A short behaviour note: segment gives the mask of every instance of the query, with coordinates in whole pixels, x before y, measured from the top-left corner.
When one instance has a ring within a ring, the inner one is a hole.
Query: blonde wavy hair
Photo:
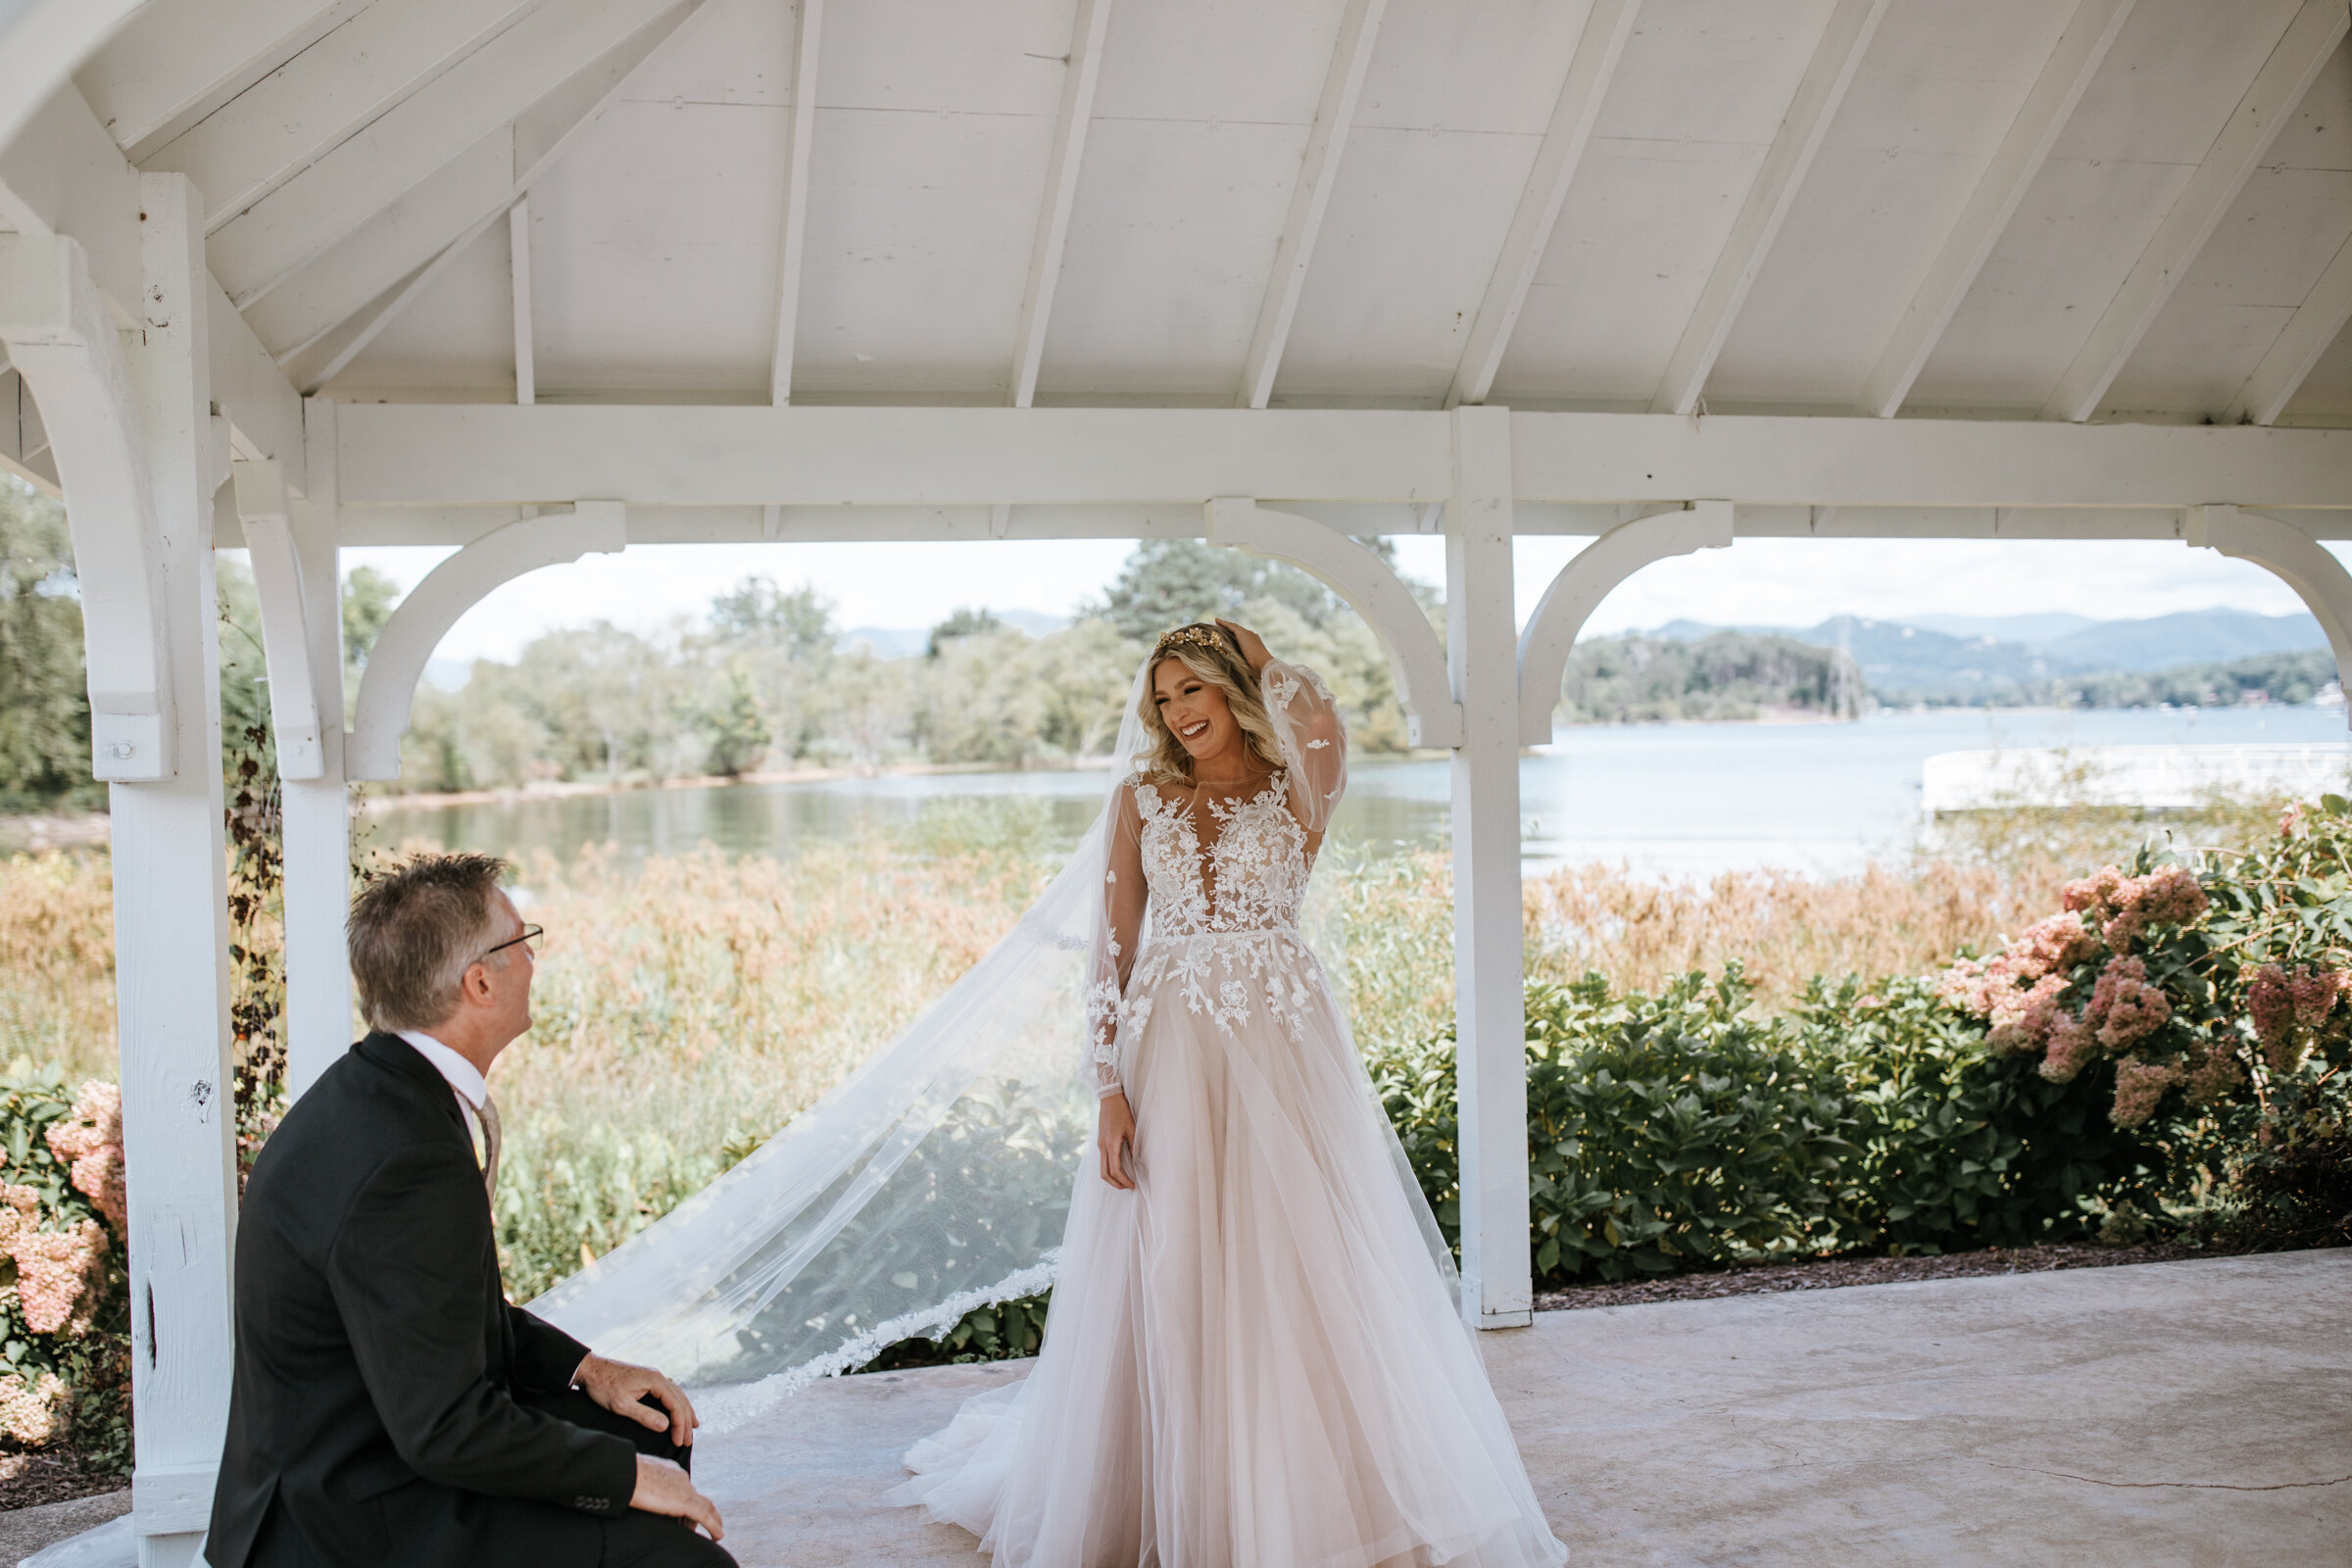
[[[1279,741],[1263,702],[1261,684],[1229,632],[1215,623],[1203,622],[1181,626],[1163,635],[1156,643],[1138,711],[1151,745],[1139,761],[1146,778],[1194,784],[1193,757],[1162,719],[1157,705],[1155,684],[1158,667],[1170,659],[1181,662],[1207,685],[1221,692],[1250,751],[1272,771],[1284,766]]]

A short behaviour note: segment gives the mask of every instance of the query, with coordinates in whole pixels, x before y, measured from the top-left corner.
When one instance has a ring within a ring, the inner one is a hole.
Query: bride
[[[1454,1311],[1450,1261],[1361,1066],[1339,1004],[1296,926],[1310,868],[1346,783],[1347,736],[1329,692],[1313,671],[1271,659],[1255,633],[1224,621],[1172,630],[1153,649],[1138,704],[1149,761],[1113,793],[1088,999],[1098,1114],[1095,1153],[1074,1184],[1043,1352],[1026,1381],[981,1395],[906,1457],[915,1477],[890,1495],[970,1530],[1002,1568],[1371,1568],[1375,1564],[1560,1564],[1567,1552],[1548,1531],[1468,1329]]]

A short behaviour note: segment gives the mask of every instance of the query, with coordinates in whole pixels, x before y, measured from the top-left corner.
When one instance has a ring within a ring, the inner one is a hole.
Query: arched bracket
[[[1317,578],[1348,602],[1383,641],[1407,721],[1407,740],[1411,746],[1450,749],[1461,744],[1463,725],[1460,706],[1451,695],[1445,654],[1418,601],[1396,573],[1379,557],[1332,527],[1301,515],[1260,509],[1250,498],[1219,497],[1206,504],[1207,541],[1297,566]]]
[[[1734,508],[1728,500],[1701,500],[1683,510],[1662,513],[1625,522],[1598,537],[1562,566],[1521,635],[1518,661],[1521,745],[1548,744],[1568,657],[1587,619],[1606,595],[1642,566],[1698,550],[1727,547],[1733,542]]]
[[[2261,565],[2293,587],[2327,634],[2337,665],[2339,688],[2352,693],[2352,574],[2337,558],[2307,533],[2287,521],[2229,505],[2207,505],[2187,509],[2183,531],[2185,543]],[[2346,704],[2347,724],[2352,724],[2352,701]]]
[[[625,548],[625,505],[617,501],[580,501],[571,514],[546,514],[501,526],[444,561],[409,594],[380,632],[370,654],[357,699],[355,727],[347,747],[347,777],[366,780],[392,779],[400,774],[399,743],[408,726],[416,685],[434,649],[458,618],[496,587],[537,568],[572,562],[589,553],[615,553]]]
[[[129,369],[110,311],[93,284],[82,247],[70,237],[0,233],[0,341],[37,402],[65,495],[83,614],[86,667],[91,706],[94,777],[105,782],[156,781],[174,776],[168,740],[173,729],[171,668],[166,658],[154,498]]]
[[[248,548],[261,614],[273,734],[280,777],[293,780],[318,779],[324,775],[324,754],[318,702],[312,672],[303,578],[294,539],[282,466],[274,459],[231,462],[235,503]]]

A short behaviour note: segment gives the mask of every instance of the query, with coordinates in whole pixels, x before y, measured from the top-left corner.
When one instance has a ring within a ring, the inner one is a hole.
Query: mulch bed
[[[1537,1294],[1534,1305],[1538,1311],[1567,1310],[1783,1292],[2159,1262],[2216,1255],[2215,1250],[2169,1242],[2131,1246],[2050,1245],[1927,1256],[1838,1256],[1771,1264],[1738,1265],[1727,1269],[1618,1283],[1586,1285]]]
[[[42,1454],[0,1455],[0,1511],[11,1511],[38,1505],[71,1500],[119,1491],[129,1486],[128,1478],[117,1475],[86,1473],[69,1459]]]

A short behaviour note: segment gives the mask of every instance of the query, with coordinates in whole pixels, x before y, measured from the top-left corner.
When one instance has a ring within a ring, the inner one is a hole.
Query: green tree
[[[402,596],[400,588],[390,577],[364,564],[344,575],[341,596],[341,612],[347,710],[356,701],[357,687],[374,642],[388,622]]]
[[[0,808],[15,809],[95,806],[104,794],[91,777],[90,721],[82,649],[82,622],[67,517],[60,504],[10,477],[0,476]]]
[[[757,683],[745,661],[738,657],[725,664],[723,690],[708,711],[706,720],[710,735],[709,767],[713,774],[735,778],[754,767],[770,743],[770,733],[760,700]]]
[[[987,609],[958,608],[946,619],[930,628],[925,657],[935,661],[941,656],[944,645],[955,640],[982,635],[1002,628],[1004,623]]]

